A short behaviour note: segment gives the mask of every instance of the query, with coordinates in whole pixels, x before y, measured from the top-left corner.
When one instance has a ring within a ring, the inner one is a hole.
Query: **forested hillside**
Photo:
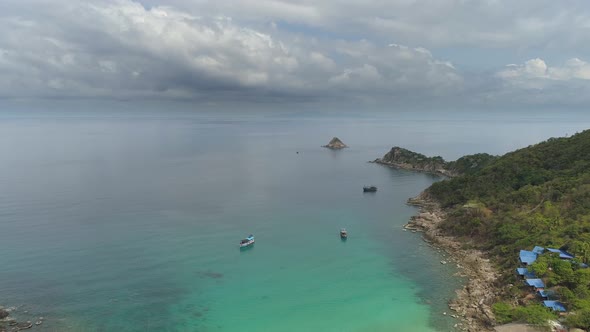
[[[549,287],[554,287],[569,310],[579,313],[567,316],[571,325],[590,328],[590,269],[581,267],[590,262],[590,130],[564,138],[552,138],[544,142],[512,152],[493,160],[485,167],[464,175],[436,183],[426,190],[427,196],[439,202],[449,215],[441,225],[442,229],[451,234],[462,238],[466,244],[488,251],[495,257],[507,274],[511,273],[518,264],[518,254],[521,249],[529,250],[536,246],[560,248],[577,256],[570,264],[564,264],[558,259],[552,259],[550,255],[541,260],[544,265],[535,267],[538,275],[546,280]],[[505,309],[504,320],[519,319],[516,311]]]
[[[447,162],[441,156],[428,157],[422,154],[418,153],[399,147],[394,147],[381,158],[374,161],[375,162],[400,168],[442,174],[451,177],[459,176],[465,174],[472,174],[485,167],[498,158],[497,157],[484,153],[464,156],[455,161]]]

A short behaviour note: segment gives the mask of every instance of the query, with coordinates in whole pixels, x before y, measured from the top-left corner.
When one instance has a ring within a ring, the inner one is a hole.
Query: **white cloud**
[[[517,65],[511,64],[507,66],[507,68],[497,73],[497,76],[507,81],[520,82],[524,80],[531,80],[543,78],[548,78],[547,65],[542,59],[536,58],[527,61],[522,65]]]
[[[590,64],[577,58],[570,59],[561,65],[554,66],[548,65],[543,59],[535,58],[527,61],[520,65],[510,64],[494,75],[500,80],[500,85],[494,89],[490,88],[486,95],[490,100],[532,105],[587,105],[590,101]]]
[[[586,80],[590,80],[590,64],[577,58],[572,58],[567,61],[563,67],[559,67],[553,68],[549,71],[550,76],[555,79],[562,80],[579,79]]]
[[[44,2],[37,6],[37,16],[0,16],[0,45],[6,46],[0,54],[0,93],[5,97],[59,97],[105,97],[124,98],[153,97],[225,99],[236,95],[270,95],[322,97],[369,95],[375,93],[395,95],[401,92],[413,91],[419,95],[434,95],[443,90],[449,92],[460,89],[462,80],[451,63],[435,59],[430,50],[399,45],[387,46],[368,41],[318,40],[314,38],[303,38],[299,35],[250,27],[226,16],[201,16],[169,6],[146,7],[130,0],[114,0],[80,3],[64,2],[63,10],[54,3]],[[314,11],[304,6],[269,1],[269,10],[278,12],[295,6],[312,18]],[[44,20],[46,16],[59,16],[58,20]]]
[[[413,44],[417,41],[428,48],[458,46],[491,47],[495,48],[512,47],[519,48],[542,47],[578,49],[581,42],[590,41],[589,31],[590,27],[590,10],[586,0],[569,1],[565,7],[562,2],[549,0],[523,0],[517,1],[501,0],[485,1],[427,0],[421,1],[399,0],[386,1],[378,0],[287,0],[234,0],[200,1],[170,0],[170,2],[190,12],[212,15],[224,14],[249,22],[278,21],[304,25],[341,34],[358,35],[362,32],[363,37],[386,38],[396,37],[396,42],[402,44]],[[144,0],[147,4],[156,1]]]
[[[544,60],[538,58],[527,60],[523,65],[517,65],[513,64],[509,65],[503,70],[498,72],[497,76],[508,82],[517,84],[537,82],[538,83],[549,84],[553,81],[568,81],[576,79],[585,80],[590,80],[590,64],[577,58],[570,59],[562,66],[548,67]]]
[[[498,64],[529,54],[537,55],[551,62],[551,51],[572,57],[582,55],[590,43],[590,6],[586,1],[574,0],[566,6],[551,0],[492,0],[480,1],[430,0],[423,1],[339,0],[314,1],[310,0],[90,0],[83,2],[64,0],[0,1],[0,98],[146,98],[181,98],[209,102],[251,100],[381,99],[386,100],[435,101],[439,100],[501,102],[509,99],[526,101],[528,97],[517,97],[532,91],[556,91],[554,101],[567,103],[573,100],[565,91],[585,91],[590,75],[589,65],[583,60],[574,58],[553,67],[539,57],[498,70]],[[480,63],[493,62],[484,69],[467,67],[467,57]]]
[[[338,86],[361,88],[369,84],[373,86],[383,78],[378,71],[376,67],[368,64],[362,64],[364,65],[354,68],[346,69],[341,73],[337,75],[330,78],[329,81],[334,84]]]

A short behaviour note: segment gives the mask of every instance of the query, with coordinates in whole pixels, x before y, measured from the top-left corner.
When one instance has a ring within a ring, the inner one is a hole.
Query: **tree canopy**
[[[569,137],[555,138],[492,159],[483,167],[454,178],[443,180],[433,185],[425,191],[430,197],[439,202],[448,213],[448,218],[440,225],[446,232],[464,239],[467,243],[491,253],[506,271],[513,271],[517,263],[519,250],[524,249],[530,250],[535,245],[565,249],[577,256],[574,262],[563,261],[551,255],[542,255],[531,268],[539,276],[546,278],[550,286],[561,288],[562,297],[576,313],[568,318],[572,325],[584,328],[590,328],[589,316],[590,310],[590,269],[580,268],[580,263],[590,263],[590,130]],[[526,316],[527,309],[537,312],[538,308],[520,309],[520,314],[514,313],[507,314],[506,307],[501,305],[497,308],[505,320]]]

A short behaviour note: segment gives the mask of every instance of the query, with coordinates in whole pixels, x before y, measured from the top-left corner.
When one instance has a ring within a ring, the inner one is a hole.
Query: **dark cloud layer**
[[[582,59],[574,58],[550,66],[540,57],[505,67],[499,66],[496,71],[467,72],[453,64],[453,59],[438,59],[433,49],[459,47],[510,49],[518,48],[541,49],[562,48],[571,53],[581,52],[587,43],[590,18],[585,3],[573,1],[567,9],[559,3],[546,1],[523,1],[516,4],[506,1],[392,1],[283,1],[271,0],[167,1],[97,0],[82,2],[63,0],[23,0],[0,3],[0,99],[143,99],[186,100],[205,103],[234,102],[350,102],[371,103],[375,101],[391,102],[500,103],[514,102],[526,104],[553,103],[585,104],[590,86],[590,65]]]

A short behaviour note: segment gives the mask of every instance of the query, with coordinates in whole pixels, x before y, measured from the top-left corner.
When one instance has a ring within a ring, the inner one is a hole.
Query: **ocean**
[[[434,112],[345,113],[318,111],[285,112],[173,111],[96,111],[1,112],[0,122],[0,305],[17,307],[15,318],[34,321],[43,316],[45,322],[32,330],[61,331],[451,331],[457,322],[447,314],[447,302],[462,283],[453,264],[440,264],[446,255],[428,246],[419,235],[401,228],[417,210],[404,203],[441,177],[394,169],[370,163],[396,145],[429,155],[440,155],[449,161],[468,153],[486,152],[498,155],[555,136],[562,136],[590,128],[590,115],[573,112]],[[351,147],[336,152],[321,147],[335,135]],[[240,251],[237,242],[251,233],[257,237],[254,247]],[[378,193],[362,193],[363,185],[377,185]],[[337,233],[344,226],[350,238],[343,242]]]

